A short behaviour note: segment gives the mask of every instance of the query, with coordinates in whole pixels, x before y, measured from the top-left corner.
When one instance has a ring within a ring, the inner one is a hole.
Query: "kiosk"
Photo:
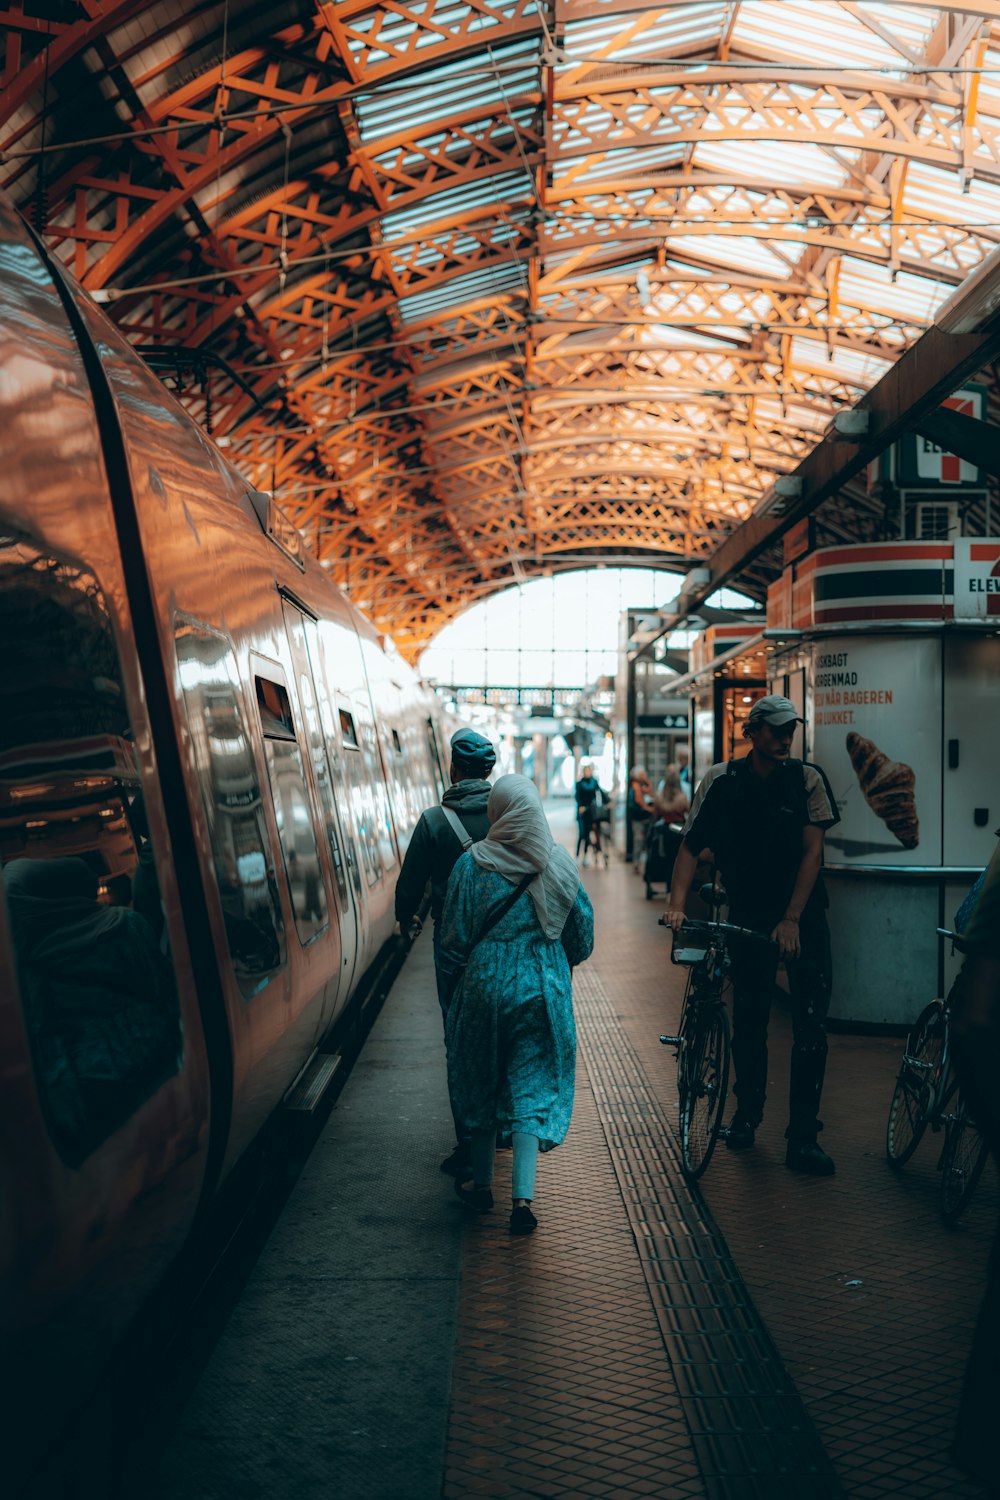
[[[805,705],[804,755],[822,766],[831,783],[842,821],[826,835],[826,873],[834,956],[833,1019],[853,1024],[902,1025],[911,1022],[928,998],[944,991],[961,961],[943,952],[935,929],[952,926],[955,909],[993,852],[1000,814],[997,747],[1000,742],[1000,540],[963,538],[950,542],[890,542],[821,549],[789,567],[769,591],[765,643],[768,688]]]

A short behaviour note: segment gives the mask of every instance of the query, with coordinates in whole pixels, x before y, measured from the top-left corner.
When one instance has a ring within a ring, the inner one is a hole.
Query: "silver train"
[[[418,814],[442,794],[444,755],[435,701],[261,502],[93,304],[48,258],[9,203],[0,199],[0,634],[4,681],[0,730],[0,1323],[5,1492],[36,1491],[32,1478],[66,1421],[114,1358],[121,1336],[192,1236],[249,1142],[318,1057],[331,1028],[392,941],[394,876]]]

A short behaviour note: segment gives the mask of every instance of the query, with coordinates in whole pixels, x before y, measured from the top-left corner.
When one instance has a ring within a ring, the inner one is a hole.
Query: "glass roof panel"
[[[729,236],[714,234],[697,235],[687,234],[670,239],[671,253],[676,256],[686,252],[700,260],[708,260],[733,269],[758,271],[783,281],[794,274],[795,264],[803,255],[804,246],[782,241],[780,252],[771,248],[766,240],[736,234]]]
[[[762,141],[699,142],[694,146],[693,159],[698,166],[729,174],[733,178],[780,185],[810,187],[841,187],[849,180],[849,170],[845,161],[839,160],[826,148],[806,142]]]
[[[384,239],[389,242],[408,237],[426,225],[473,216],[485,223],[496,217],[498,207],[533,197],[532,181],[525,173],[500,173],[452,189],[434,194],[411,206],[384,215],[381,220]]]
[[[730,5],[719,0],[711,0],[703,4],[682,4],[675,7],[631,13],[618,4],[599,15],[571,22],[566,26],[561,48],[571,61],[556,68],[557,75],[584,62],[620,64],[624,60],[651,56],[660,61],[667,59],[678,49],[690,50],[700,43],[710,46],[717,40],[725,24]]]
[[[506,262],[457,277],[429,291],[400,299],[397,307],[403,324],[415,323],[439,313],[445,313],[459,305],[473,302],[515,289],[527,290],[527,274],[523,265]]]
[[[889,268],[845,256],[841,262],[837,294],[841,301],[852,305],[874,309],[904,321],[911,319],[922,325],[932,320],[934,313],[951,291],[949,284],[907,272],[900,272],[894,276]]]
[[[447,115],[456,116],[475,111],[486,117],[502,113],[510,103],[539,89],[539,52],[537,39],[533,37],[506,44],[497,44],[473,58],[465,57],[422,71],[410,85],[396,85],[361,97],[354,106],[363,142],[368,143],[384,137],[407,133],[418,134],[441,123],[443,100],[447,100]]]
[[[734,45],[753,53],[813,68],[884,69],[901,77],[912,65],[908,58],[884,36],[864,24],[861,16],[866,13],[881,31],[898,38],[906,51],[921,54],[938,18],[931,7],[877,4],[857,5],[857,16],[833,0],[783,0],[777,5],[771,0],[744,0],[739,8],[733,35]]]

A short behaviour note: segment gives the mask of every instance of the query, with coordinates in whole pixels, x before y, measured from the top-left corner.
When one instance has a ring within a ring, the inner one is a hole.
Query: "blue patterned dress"
[[[439,931],[439,959],[452,989],[446,1019],[449,1088],[455,1119],[463,1135],[519,1132],[537,1136],[542,1152],[562,1143],[570,1123],[574,1090],[576,1035],[572,1004],[571,967],[585,960],[593,949],[593,909],[581,885],[560,939],[548,941],[539,925],[528,890],[478,944],[474,942],[490,914],[509,897],[515,884],[500,875],[481,869],[467,852],[456,863],[449,884]],[[467,970],[454,992],[454,975],[468,958]]]

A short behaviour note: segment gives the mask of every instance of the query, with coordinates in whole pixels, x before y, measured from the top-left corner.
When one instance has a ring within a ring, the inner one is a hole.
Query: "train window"
[[[54,1144],[65,1161],[76,1166],[131,1116],[181,1066],[182,1038],[178,1001],[142,797],[118,649],[107,604],[98,579],[79,564],[41,552],[30,539],[8,531],[0,540],[0,649],[4,663],[4,708],[0,720],[0,855],[2,882],[38,1096]]]
[[[257,675],[256,690],[274,809],[297,932],[304,945],[315,939],[329,924],[328,902],[300,749],[294,734],[294,723],[287,691],[282,683]]]
[[[255,679],[257,703],[264,735],[271,738],[295,740],[294,722],[289,697],[284,685],[256,675]]]
[[[427,718],[426,724],[427,739],[432,771],[437,788],[439,796],[443,796],[447,785],[443,772],[437,736],[432,718]]]
[[[338,711],[343,740],[346,747],[359,748],[359,741],[353,717],[350,712],[342,708]]]
[[[258,778],[241,708],[237,664],[229,641],[193,623],[181,622],[176,630],[176,649],[195,772],[200,783],[226,935],[234,974],[244,999],[249,999],[268,983],[285,963],[285,937]]]
[[[402,747],[399,734],[397,728],[391,728],[391,736],[394,750],[398,753],[402,755]]]

